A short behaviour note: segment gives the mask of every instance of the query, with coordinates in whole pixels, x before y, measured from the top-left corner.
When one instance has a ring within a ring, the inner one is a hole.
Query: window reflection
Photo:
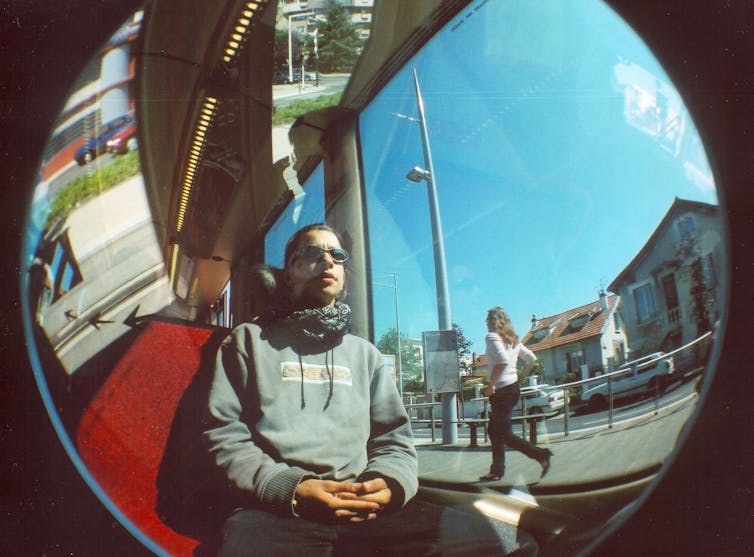
[[[679,393],[694,392],[687,380],[702,370],[714,322],[719,317],[722,286],[709,279],[723,258],[720,219],[712,178],[699,138],[680,98],[656,60],[629,27],[599,3],[555,3],[547,15],[524,3],[480,2],[463,11],[414,56],[360,115],[372,265],[376,272],[397,275],[401,291],[400,325],[404,344],[410,344],[436,326],[433,247],[426,191],[405,178],[407,171],[424,160],[411,73],[415,69],[421,80],[444,231],[453,321],[471,342],[473,369],[466,377],[460,420],[484,416],[484,399],[470,386],[485,379],[484,342],[486,309],[498,304],[510,308],[517,332],[541,360],[531,383],[556,391],[556,385],[594,378],[620,370],[625,361],[660,351],[676,361],[673,383]],[[569,389],[576,424],[563,424],[564,412],[555,412],[537,425],[539,439],[563,440],[564,427],[584,427],[578,413],[586,408],[581,385]],[[375,341],[395,335],[396,321],[389,291],[373,286]],[[424,452],[426,478],[472,481],[479,475],[459,463],[439,472],[430,453]],[[423,373],[408,368],[413,375],[402,377],[405,401],[438,402],[438,394],[425,392]],[[686,251],[673,223],[685,229],[702,214],[705,220]],[[567,461],[555,481],[573,481],[582,475]],[[426,422],[416,419],[418,442],[433,444]],[[633,393],[643,394],[648,386],[645,380]],[[561,23],[544,29],[543,22],[554,19]],[[426,418],[426,408],[416,408],[417,415]],[[526,475],[508,481],[528,483]],[[637,370],[646,377],[650,366]]]
[[[296,195],[277,220],[265,237],[265,263],[280,268],[284,267],[283,255],[285,251],[285,244],[295,231],[308,224],[323,222],[325,218],[324,203],[324,171],[321,163],[304,184],[303,191]]]

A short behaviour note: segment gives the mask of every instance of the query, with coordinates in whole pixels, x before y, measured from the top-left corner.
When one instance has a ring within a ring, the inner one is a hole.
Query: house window
[[[677,325],[680,320],[680,312],[679,303],[674,274],[665,275],[661,280],[667,313],[667,321],[669,325]]]
[[[641,323],[656,316],[656,307],[651,284],[646,284],[635,289],[633,292],[636,308],[638,322]]]
[[[567,365],[567,372],[573,372],[577,373],[580,372],[581,367],[584,363],[583,350],[578,350],[566,353]]]
[[[620,365],[625,361],[626,357],[625,348],[625,344],[622,342],[613,341],[613,349],[615,365]]]
[[[679,306],[679,303],[674,274],[665,275],[662,279],[662,285],[666,308],[670,310]]]
[[[232,319],[230,313],[230,302],[231,284],[229,281],[220,295],[211,306],[210,317],[210,324],[215,326],[228,327],[232,327]]]

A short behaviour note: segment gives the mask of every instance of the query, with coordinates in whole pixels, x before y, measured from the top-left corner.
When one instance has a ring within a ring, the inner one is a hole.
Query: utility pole
[[[433,243],[438,311],[438,322],[439,330],[451,330],[452,326],[443,235],[442,230],[439,205],[436,186],[436,175],[434,170],[426,121],[423,98],[416,69],[414,67],[413,72],[422,142],[425,168],[423,177],[427,184]],[[457,393],[453,392],[442,393],[442,405],[443,413],[442,426],[443,444],[455,444],[457,440]]]

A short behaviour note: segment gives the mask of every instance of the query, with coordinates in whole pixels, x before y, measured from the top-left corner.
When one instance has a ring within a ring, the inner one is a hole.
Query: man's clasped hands
[[[361,482],[342,482],[309,478],[302,481],[295,490],[296,511],[299,516],[322,520],[337,521],[362,522],[376,519],[381,511],[387,506],[391,499],[391,491],[383,478],[376,478]]]

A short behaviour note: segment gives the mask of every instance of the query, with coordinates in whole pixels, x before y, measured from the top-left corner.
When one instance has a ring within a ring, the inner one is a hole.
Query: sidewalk
[[[541,466],[517,451],[506,451],[506,473],[496,485],[524,486],[535,483],[539,486],[560,486],[593,483],[644,472],[660,466],[674,449],[679,434],[696,407],[698,398],[695,394],[674,407],[661,410],[657,415],[647,414],[643,418],[615,424],[613,428],[602,427],[572,432],[568,437],[562,434],[540,436],[539,445],[550,449],[553,453],[551,469],[546,477],[540,481]],[[418,445],[420,478],[430,481],[464,483],[478,482],[478,477],[487,473],[491,459],[489,442],[481,443],[479,448],[470,448],[467,441],[463,441],[449,447],[438,442]]]
[[[274,101],[307,94],[319,93],[323,95],[341,91],[344,89],[350,74],[346,73],[331,73],[329,74],[321,74],[320,84],[317,86],[314,82],[308,81],[304,84],[299,83],[285,84],[277,84],[273,85],[272,93],[273,97],[273,104],[278,104]],[[332,84],[333,80],[337,83]]]

